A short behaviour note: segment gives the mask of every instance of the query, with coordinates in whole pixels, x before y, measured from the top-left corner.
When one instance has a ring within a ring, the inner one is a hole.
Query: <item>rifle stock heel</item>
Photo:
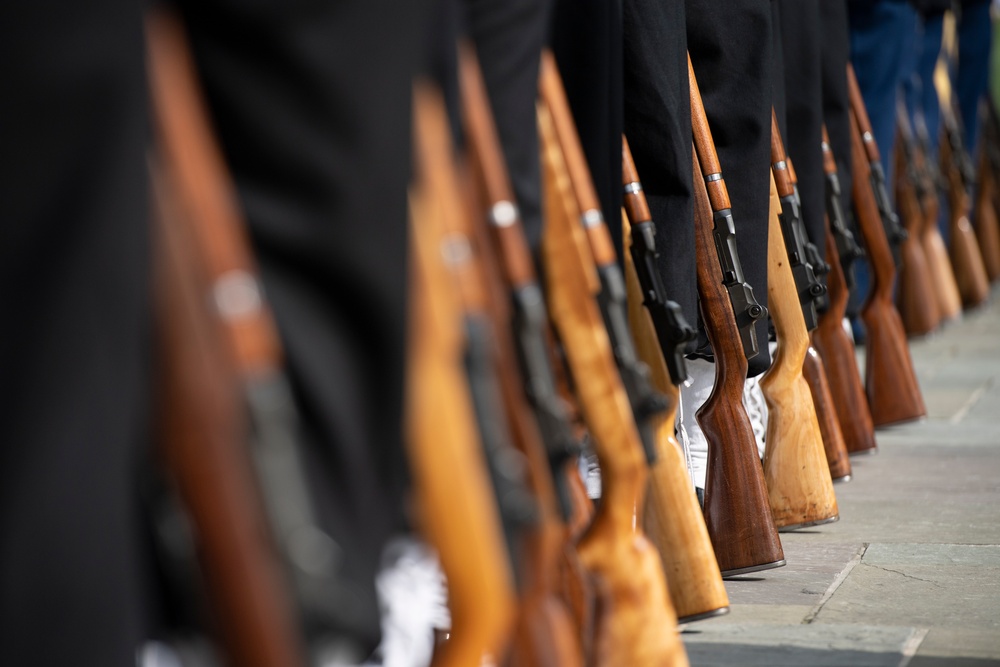
[[[722,575],[723,579],[727,579],[746,574],[774,569],[787,565],[786,561],[783,557],[782,559],[768,563],[751,566],[732,569],[722,571]]]
[[[839,521],[839,513],[838,515],[830,517],[824,519],[808,521],[800,523],[782,526],[778,528],[779,533],[791,532],[805,528],[829,524]]]
[[[680,625],[692,623],[717,617],[724,616],[730,613],[731,609],[727,604],[727,606],[706,612],[678,618],[678,624]]]

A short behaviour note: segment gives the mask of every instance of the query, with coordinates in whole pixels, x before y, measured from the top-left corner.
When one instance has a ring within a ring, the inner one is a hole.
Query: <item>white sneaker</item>
[[[678,426],[679,436],[694,486],[703,489],[705,485],[707,462],[707,440],[695,416],[696,411],[706,402],[714,387],[715,373],[714,363],[701,359],[688,359],[686,363],[691,384],[680,387],[680,404],[678,412]]]

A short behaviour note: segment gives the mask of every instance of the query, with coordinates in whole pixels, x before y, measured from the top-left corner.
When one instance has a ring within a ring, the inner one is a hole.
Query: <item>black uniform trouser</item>
[[[695,323],[698,317],[694,235],[691,150],[692,138],[687,59],[687,42],[684,3],[653,0],[625,0],[623,16],[624,38],[624,118],[625,132],[657,232],[658,266],[668,297],[679,304],[689,322]]]
[[[823,118],[823,105],[820,8],[821,0],[778,0],[780,42],[783,70],[775,79],[775,87],[784,89],[781,96],[776,95],[775,106],[787,154],[792,159],[796,173],[801,203],[801,215],[809,240],[816,246],[821,257],[825,257],[825,210],[824,191],[825,183],[821,145]]]
[[[6,317],[0,355],[0,554],[0,639],[5,663],[21,665],[134,664],[137,644],[158,612],[138,505],[139,468],[149,446],[150,298],[145,156],[148,139],[141,3],[119,0],[85,3],[7,1],[0,10],[0,68],[7,93],[0,102],[0,159],[4,165],[0,193],[5,209],[0,255],[0,310]],[[383,540],[404,526],[402,495],[406,474],[401,442],[406,276],[406,188],[410,164],[410,81],[425,49],[423,3],[383,0],[252,2],[187,2],[184,11],[220,140],[238,187],[269,297],[285,344],[288,369],[303,411],[309,460],[323,521],[344,550],[341,573],[363,591],[356,613],[369,630],[360,640],[372,644],[379,635],[373,581]]]
[[[769,186],[772,83],[774,75],[771,8],[769,0],[686,0],[688,46],[730,197],[737,234],[737,244],[747,282],[753,287],[756,300],[767,306],[767,247],[769,216]],[[770,366],[770,355],[766,345],[761,344],[759,353],[749,361],[749,376],[760,375]],[[767,318],[757,321],[757,337],[760,342],[768,339]]]

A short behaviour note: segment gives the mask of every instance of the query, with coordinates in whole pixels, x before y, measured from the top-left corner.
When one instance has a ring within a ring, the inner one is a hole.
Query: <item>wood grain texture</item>
[[[979,186],[976,192],[976,200],[974,222],[974,227],[982,255],[986,272],[990,282],[994,282],[1000,279],[1000,227],[993,201],[993,190],[995,186],[995,175],[992,170],[987,156],[985,146],[980,151],[980,156],[978,172],[979,178]]]
[[[877,448],[874,427],[855,355],[854,344],[843,327],[849,295],[844,274],[828,218],[826,224],[826,261],[832,267],[827,277],[829,304],[828,310],[821,316],[819,324],[812,337],[815,348],[823,359],[832,400],[848,454],[875,452]]]
[[[697,279],[700,307],[705,330],[715,354],[715,383],[708,399],[695,414],[708,442],[708,457],[704,506],[706,524],[720,569],[724,576],[781,566],[784,562],[784,555],[771,512],[754,434],[742,400],[747,364],[732,308],[724,286],[713,237],[713,212],[704,181],[696,176],[702,171],[696,150],[692,147]]]
[[[645,531],[659,552],[674,608],[681,622],[728,611],[729,601],[705,523],[688,471],[681,446],[674,435],[679,395],[678,387],[672,383],[653,323],[643,305],[643,295],[631,254],[625,251],[625,272],[630,323],[638,355],[650,367],[654,386],[668,398],[670,407],[654,425],[658,459],[651,468],[643,521]],[[631,240],[629,221],[623,210],[623,237],[626,249],[630,246]]]
[[[803,375],[809,386],[821,431],[827,461],[833,481],[848,481],[851,477],[852,469],[846,444],[830,388],[824,362],[812,344],[807,350],[803,368]]]
[[[731,301],[723,283],[722,269],[715,245],[713,211],[729,208],[730,202],[690,56],[688,65],[693,141],[692,151],[696,262],[699,308],[706,333],[715,355],[715,382],[710,396],[695,415],[709,443],[704,504],[706,523],[723,576],[777,567],[784,564],[784,556],[771,512],[754,434],[742,400],[748,365]],[[713,176],[712,183],[697,175]]]
[[[155,410],[159,450],[166,470],[184,506],[199,547],[198,556],[208,602],[207,612],[215,623],[223,654],[231,664],[264,667],[278,664],[305,667],[297,619],[280,558],[270,538],[256,480],[246,452],[248,425],[239,401],[240,389],[232,350],[226,348],[205,302],[203,286],[196,285],[191,265],[192,245],[176,207],[169,204],[175,198],[167,182],[154,177],[153,201],[157,211],[153,236],[157,349],[156,360],[157,402]]]
[[[475,54],[468,46],[460,54],[461,94],[470,164],[479,192],[468,235],[475,240],[490,298],[498,360],[497,369],[515,445],[526,457],[528,482],[539,508],[537,523],[524,537],[520,594],[513,642],[508,664],[512,667],[574,666],[583,664],[581,634],[591,632],[593,593],[569,542],[569,529],[559,517],[553,476],[539,430],[526,396],[511,334],[510,294],[538,283],[520,219],[513,202],[514,197]],[[503,225],[488,225],[489,212],[501,210],[511,216]],[[567,604],[571,599],[577,612],[575,625]]]
[[[445,263],[452,238],[448,231],[461,225],[450,218],[463,215],[462,200],[454,167],[447,119],[441,94],[425,85],[415,86],[414,127],[418,180],[411,197],[411,234],[413,253],[411,283],[411,331],[407,375],[405,425],[420,528],[437,552],[448,583],[452,622],[451,639],[435,654],[434,667],[478,665],[487,655],[496,660],[505,655],[514,619],[515,594],[498,512],[492,492],[463,367],[462,308],[454,277]]]
[[[766,444],[763,464],[770,505],[778,529],[789,529],[829,522],[839,517],[833,485],[810,388],[803,375],[803,367],[810,341],[798,299],[778,216],[780,212],[779,195],[772,176],[768,238],[768,301],[777,338],[777,345],[771,366],[761,379],[760,384],[768,409]]]
[[[908,175],[908,168],[901,145],[904,139],[900,136],[896,138],[900,145],[895,153],[896,193],[897,208],[903,225],[909,234],[901,246],[902,264],[900,268],[897,290],[897,306],[907,334],[914,336],[924,335],[936,329],[942,319],[941,313],[932,281],[933,277],[922,240],[925,221],[913,184]]]
[[[912,420],[926,415],[926,410],[913,367],[902,323],[894,304],[893,291],[895,276],[894,262],[880,217],[870,182],[870,166],[856,118],[852,109],[851,135],[852,139],[852,195],[871,268],[871,289],[860,311],[866,330],[866,391],[875,427]]]
[[[989,282],[976,234],[969,219],[970,203],[957,163],[949,142],[945,136],[939,145],[942,172],[946,175],[949,210],[950,240],[949,252],[958,288],[964,307],[974,307],[985,302],[989,295]]]
[[[926,156],[919,144],[914,151],[918,169],[924,181],[922,208],[924,215],[924,224],[922,228],[921,241],[924,248],[940,313],[945,320],[953,320],[959,318],[962,312],[961,297],[949,255],[938,225],[940,206],[937,186],[931,174],[931,167],[926,161]]]
[[[602,501],[590,526],[577,544],[583,565],[594,578],[603,598],[595,622],[592,664],[618,667],[624,665],[688,665],[687,658],[676,629],[676,616],[667,594],[665,577],[654,547],[637,526],[647,475],[645,459],[631,410],[617,371],[606,331],[594,300],[593,275],[596,271],[579,222],[579,212],[550,114],[541,104],[538,115],[542,149],[546,223],[542,247],[551,315],[566,352],[580,406],[594,442],[602,470]]]

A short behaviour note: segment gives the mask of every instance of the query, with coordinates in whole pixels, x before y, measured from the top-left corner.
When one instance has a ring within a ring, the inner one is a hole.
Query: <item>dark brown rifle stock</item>
[[[983,303],[989,297],[989,282],[976,234],[969,219],[971,201],[963,173],[963,160],[967,158],[961,145],[960,133],[950,103],[942,102],[942,139],[939,143],[941,170],[945,177],[949,209],[950,235],[950,256],[956,280],[964,306],[973,307]]]
[[[878,146],[875,140],[866,106],[851,63],[847,63],[847,78],[850,107],[858,126],[868,164],[869,181],[888,245],[897,268],[901,261],[899,246],[906,237],[907,233],[900,225],[898,218],[892,208]]]
[[[990,282],[996,282],[1000,277],[1000,224],[994,204],[995,175],[988,157],[986,145],[987,137],[983,136],[978,173],[979,181],[976,196],[974,225],[982,254],[986,271]]]
[[[540,507],[537,525],[525,535],[521,596],[509,663],[512,667],[556,665],[582,665],[579,633],[591,633],[592,594],[568,541],[567,527],[561,518],[552,474],[566,476],[566,471],[550,467],[544,442],[525,392],[525,384],[509,327],[513,302],[520,293],[541,294],[534,272],[533,262],[524,237],[478,64],[470,46],[460,52],[460,74],[463,115],[472,170],[480,196],[476,202],[486,214],[472,215],[484,224],[473,225],[471,235],[478,245],[491,303],[499,361],[497,370],[516,445],[527,459],[527,478]],[[564,553],[569,560],[561,562],[572,571],[566,573],[577,616],[576,629],[560,594],[560,559]],[[488,217],[495,231],[493,239],[488,238],[486,224]]]
[[[538,111],[545,190],[546,225],[542,246],[550,314],[564,347],[579,401],[601,465],[602,499],[593,521],[578,543],[579,557],[606,597],[598,607],[592,660],[594,665],[688,665],[685,653],[676,630],[676,616],[667,593],[664,575],[656,552],[639,527],[648,468],[629,403],[621,382],[604,325],[593,296],[600,289],[595,267],[580,221],[578,208],[550,112],[543,102]]]
[[[411,232],[413,255],[410,352],[407,379],[406,427],[421,529],[435,547],[448,582],[452,627],[450,640],[435,654],[434,666],[480,664],[484,657],[503,661],[514,617],[514,591],[497,509],[482,452],[469,385],[463,373],[463,313],[483,312],[485,296],[472,275],[467,237],[461,236],[463,203],[450,142],[450,128],[441,94],[427,83],[418,83],[414,90],[414,134],[417,181],[411,196]]]
[[[836,521],[839,515],[821,432],[809,386],[803,375],[803,367],[809,347],[809,335],[802,312],[787,246],[779,220],[781,204],[772,176],[768,241],[768,302],[778,342],[771,366],[761,379],[760,384],[768,409],[766,444],[763,465],[770,506],[778,529],[789,530]]]
[[[704,505],[706,523],[723,577],[783,566],[785,560],[770,508],[754,435],[742,399],[748,365],[745,350],[747,341],[741,338],[719,255],[719,225],[729,223],[722,233],[729,238],[735,255],[735,228],[730,217],[716,215],[732,210],[692,66],[688,58],[693,139],[693,177],[697,279],[702,320],[715,357],[715,380],[712,393],[695,415],[708,441],[708,459]]]
[[[161,212],[161,229],[168,258],[162,261],[161,323],[165,332],[166,457],[193,522],[210,603],[222,634],[225,651],[234,665],[305,665],[305,652],[320,650],[328,632],[352,627],[342,608],[345,599],[332,567],[334,543],[316,524],[297,443],[297,415],[284,374],[276,327],[262,295],[233,185],[214,139],[181,23],[167,12],[155,11],[148,20],[149,66],[157,143],[154,165],[154,193]],[[303,553],[301,538],[311,541],[315,560]]]
[[[981,192],[981,198],[977,202],[988,198],[993,217],[997,219],[1000,228],[1000,187],[996,181],[1000,172],[1000,123],[994,103],[990,100],[985,104],[986,110],[986,117],[983,124],[982,145],[983,158],[980,166]],[[1000,238],[996,238],[993,245],[1000,253]]]
[[[156,248],[157,372],[159,395],[157,418],[160,450],[170,479],[178,492],[193,527],[212,620],[216,623],[228,662],[252,667],[269,667],[276,664],[304,666],[295,614],[287,591],[280,560],[268,534],[256,480],[245,448],[249,430],[239,400],[239,383],[231,349],[226,348],[205,303],[203,285],[196,285],[191,265],[192,250],[168,186],[162,173],[154,175],[154,199],[157,209],[154,243]]]
[[[902,125],[906,120],[906,107],[900,104],[897,113],[898,120],[897,147],[895,158],[896,184],[896,198],[900,217],[908,233],[908,238],[903,241],[901,248],[902,261],[897,288],[897,305],[907,333],[914,336],[924,335],[936,329],[942,319],[932,281],[933,275],[922,243],[923,227],[926,221],[922,210],[917,188],[921,186],[914,159],[910,152],[911,147],[903,137]]]
[[[911,360],[904,329],[893,299],[895,265],[880,217],[870,181],[869,163],[857,118],[852,107],[851,111],[852,161],[852,193],[860,229],[864,239],[872,271],[870,291],[860,311],[866,330],[866,391],[875,427],[916,419],[925,415],[926,410]]]
[[[827,311],[821,315],[819,325],[812,335],[813,343],[823,360],[827,376],[830,392],[848,454],[875,452],[877,448],[872,420],[855,356],[854,344],[842,326],[850,294],[843,266],[843,259],[837,254],[841,243],[834,238],[834,224],[829,212],[835,215],[841,214],[838,200],[835,206],[829,205],[826,220],[827,248],[827,262],[832,267],[827,279],[829,302]],[[837,167],[825,133],[822,145],[825,172],[828,178],[837,178]],[[839,178],[836,187],[829,190],[827,196],[840,198]]]
[[[623,172],[624,198],[623,231],[629,318],[638,354],[650,368],[654,385],[668,398],[669,407],[654,426],[658,458],[651,467],[643,521],[645,531],[659,551],[672,601],[681,623],[689,622],[727,613],[729,602],[705,523],[688,471],[681,447],[675,436],[676,415],[679,402],[679,390],[668,369],[667,355],[676,354],[676,342],[668,335],[666,350],[652,318],[650,304],[664,298],[656,289],[644,289],[631,250],[634,234],[646,234],[645,247],[656,254],[655,231],[647,203],[626,140],[623,136]],[[659,275],[654,273],[650,280],[655,283]],[[651,270],[659,271],[653,260]]]

